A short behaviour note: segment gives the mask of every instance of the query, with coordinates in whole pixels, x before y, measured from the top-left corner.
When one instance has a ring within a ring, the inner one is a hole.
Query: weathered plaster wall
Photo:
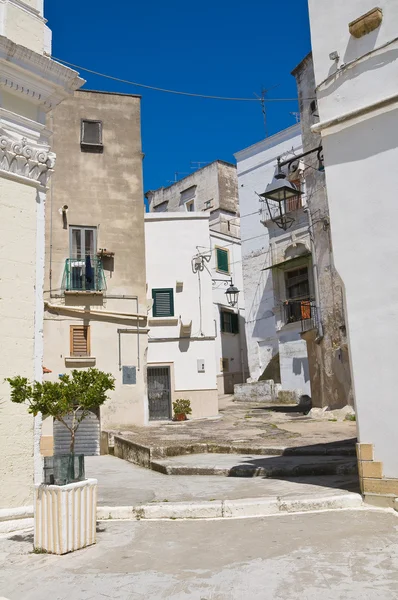
[[[0,316],[2,327],[2,359],[0,363],[0,479],[1,483],[0,500],[0,508],[16,507],[32,503],[32,491],[34,471],[33,448],[33,433],[34,419],[27,411],[26,407],[14,404],[9,400],[10,388],[3,378],[20,375],[32,380],[35,374],[35,316],[36,252],[36,208],[37,192],[35,187],[26,185],[0,177],[0,271],[1,275]]]
[[[377,30],[357,40],[349,36],[348,23],[375,6],[370,0],[355,0],[349,3],[337,0],[331,16],[326,0],[309,0],[311,31],[325,159],[326,174],[335,264],[344,284],[350,355],[360,442],[374,445],[374,459],[383,464],[383,475],[390,478],[398,478],[398,457],[396,451],[396,423],[398,419],[398,405],[396,399],[396,369],[398,355],[394,332],[398,324],[397,281],[395,276],[397,256],[397,227],[398,208],[395,200],[398,183],[397,158],[397,138],[398,104],[392,100],[376,111],[369,104],[398,93],[398,48],[395,41],[398,24],[398,4],[389,0],[382,0],[378,4],[383,10],[383,23]],[[361,60],[323,83],[332,68],[328,56],[331,51],[338,51],[342,63],[362,56]],[[348,116],[349,110],[368,105],[367,112],[355,119]],[[323,121],[338,116],[345,118],[338,124],[329,126]],[[384,48],[373,52],[384,43]]]
[[[50,117],[49,124],[54,129],[54,148],[57,153],[57,169],[52,180],[46,220],[46,259],[45,300],[54,304],[66,304],[72,308],[110,311],[118,313],[147,314],[146,291],[141,137],[140,126],[140,98],[135,96],[81,91],[58,107]],[[95,366],[113,374],[116,379],[116,387],[110,402],[101,409],[102,427],[119,427],[133,423],[144,424],[146,411],[146,389],[144,364],[147,345],[147,334],[143,330],[139,335],[141,367],[138,371],[138,358],[136,320],[125,321],[122,317],[82,317],[62,313],[58,317],[54,311],[47,311],[45,318],[45,346],[44,359],[46,367],[53,371],[49,378],[56,379],[59,373],[68,372],[71,367],[64,360],[70,356],[69,330],[71,324],[85,324],[91,326],[91,343]],[[105,297],[76,295],[65,299],[61,287],[66,258],[70,256],[69,241],[69,225],[97,227],[97,248],[104,248],[115,253],[114,258],[103,261],[107,285]],[[103,153],[82,152],[80,146],[81,119],[101,120],[103,124]],[[134,328],[134,333],[123,336],[122,364],[137,367],[137,384],[124,386],[118,364],[118,328]],[[61,217],[64,204],[68,206],[66,221]],[[140,327],[144,328],[147,322],[140,319]],[[114,298],[114,296],[128,296],[132,298]]]
[[[313,405],[319,407],[340,408],[353,402],[345,323],[343,291],[342,282],[334,264],[330,227],[328,202],[324,172],[318,171],[318,159],[316,153],[305,157],[305,179],[307,204],[312,216],[312,228],[319,287],[320,318],[323,326],[323,339],[319,340],[310,334],[306,334],[307,345],[315,344],[315,348],[309,348],[309,354],[316,360],[310,360],[312,397]],[[310,53],[293,72],[297,82],[303,143],[303,152],[309,151],[322,144],[321,135],[311,131],[311,126],[319,121],[317,105],[313,101],[316,95],[312,56]]]
[[[195,211],[204,211],[210,215],[210,228],[239,238],[239,211],[236,167],[232,164],[217,160],[165,188],[161,188],[146,193],[149,203],[149,212],[164,212],[186,211],[184,191],[191,190],[194,203]]]
[[[236,154],[238,166],[238,178],[241,219],[243,282],[245,296],[246,334],[250,375],[252,379],[257,380],[274,355],[281,350],[281,364],[282,386],[285,390],[298,389],[308,394],[309,388],[308,368],[300,364],[306,353],[305,342],[300,338],[301,324],[290,324],[281,329],[282,312],[280,304],[284,297],[283,274],[266,268],[284,260],[284,252],[292,242],[292,234],[296,243],[307,243],[308,233],[308,225],[302,209],[296,223],[288,232],[284,232],[268,222],[268,228],[262,222],[262,206],[256,193],[262,193],[275,174],[276,156],[288,154],[293,148],[296,153],[301,152],[301,141],[300,126],[296,125],[280,133]]]

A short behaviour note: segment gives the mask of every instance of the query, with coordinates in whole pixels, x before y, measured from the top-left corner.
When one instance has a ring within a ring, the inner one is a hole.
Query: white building
[[[244,295],[246,308],[246,335],[250,376],[255,382],[269,366],[265,374],[267,379],[278,379],[278,354],[280,366],[280,380],[283,391],[292,392],[296,395],[310,394],[310,381],[306,343],[301,337],[306,308],[302,306],[311,300],[314,294],[313,286],[310,239],[308,229],[308,220],[305,210],[305,195],[293,200],[289,215],[295,219],[293,225],[285,231],[272,222],[265,204],[258,196],[274,178],[277,157],[287,158],[302,151],[301,132],[299,123],[236,154],[238,173],[238,184],[240,205]]]
[[[209,249],[209,216],[203,213],[167,213],[163,212],[145,215],[145,236],[148,301],[149,305],[148,324],[149,329],[147,365],[148,385],[148,421],[169,419],[172,415],[172,402],[180,398],[190,400],[193,418],[218,415],[218,400],[215,355],[215,334],[211,275],[204,267],[205,260],[197,249]]]
[[[1,0],[0,5],[0,263],[1,282],[0,303],[0,315],[2,326],[2,350],[0,358],[0,482],[0,509],[12,509],[31,504],[34,479],[41,482],[42,466],[39,449],[41,428],[41,419],[28,414],[26,406],[11,404],[10,389],[4,378],[19,375],[31,380],[42,380],[43,336],[44,212],[48,178],[54,168],[55,157],[50,148],[51,131],[46,127],[46,114],[83,83],[76,72],[48,58],[51,51],[51,35],[43,16],[43,0]]]
[[[217,382],[219,394],[234,394],[234,384],[245,382],[249,375],[247,365],[247,354],[245,330],[245,311],[243,287],[241,242],[238,238],[215,231],[210,229],[211,257],[209,264],[212,273],[213,285],[214,320],[216,336],[216,356]],[[226,292],[232,281],[239,292],[237,304],[233,307],[229,305]],[[207,249],[201,249],[203,253]]]
[[[167,187],[146,193],[151,213],[175,212],[184,213],[200,212],[207,215],[211,241],[203,247],[198,246],[196,252],[207,257],[209,262],[205,261],[206,267],[211,273],[213,280],[214,326],[216,337],[215,361],[217,374],[217,383],[219,394],[233,394],[234,384],[246,381],[248,375],[247,358],[244,325],[244,313],[245,309],[242,276],[238,188],[236,166],[221,160],[216,160]],[[240,290],[237,306],[231,307],[228,303],[225,293],[231,282]]]
[[[377,9],[371,0],[335,0],[332,11],[327,0],[309,0],[312,44],[320,121],[313,129],[322,133],[335,265],[344,283],[348,338],[359,434],[362,484],[365,495],[377,494],[391,498],[398,496],[398,456],[396,450],[396,424],[398,420],[396,377],[398,354],[395,332],[398,326],[398,287],[396,275],[398,252],[397,222],[398,216],[397,192],[398,186],[398,3],[394,0],[379,0]]]

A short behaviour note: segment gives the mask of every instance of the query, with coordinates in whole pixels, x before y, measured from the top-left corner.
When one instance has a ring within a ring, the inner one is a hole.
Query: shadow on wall
[[[326,88],[317,92],[318,99],[326,98],[337,91],[344,82],[353,80],[367,71],[375,70],[383,67],[390,63],[391,63],[398,59],[398,49],[386,51],[380,55],[372,56],[366,60],[354,66],[347,70],[341,71],[336,71],[335,79],[328,84],[325,84]]]
[[[378,36],[380,32],[380,26],[378,28],[364,36],[358,39],[351,35],[343,58],[343,62],[347,63],[358,58],[371,51],[375,48]]]
[[[190,342],[190,341],[191,340],[182,338],[182,339],[179,340],[179,348],[180,352],[186,352],[189,350]]]
[[[331,166],[350,163],[351,162],[357,162],[393,149],[397,148],[397,141],[396,128],[391,125],[398,122],[398,108],[366,119],[367,130],[372,133],[368,137],[364,137],[363,121],[347,126],[336,134],[330,134],[324,137],[325,157],[325,164],[326,168]],[[333,221],[331,225],[333,230]]]
[[[299,376],[303,373],[304,381],[308,382],[310,378],[309,373],[309,366],[308,359],[306,358],[301,358],[293,357],[293,361],[292,365],[293,367],[293,371],[295,375]]]

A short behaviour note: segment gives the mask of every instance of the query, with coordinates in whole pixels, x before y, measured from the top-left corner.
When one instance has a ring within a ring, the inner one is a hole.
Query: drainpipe
[[[311,213],[308,206],[304,208],[304,210],[308,217],[309,224],[310,238],[312,258],[313,268],[313,277],[314,283],[315,301],[316,309],[318,317],[318,334],[315,340],[317,344],[322,340],[324,335],[323,331],[322,318],[320,303],[319,281],[318,272],[318,268],[316,258],[314,238],[313,231],[313,226]]]

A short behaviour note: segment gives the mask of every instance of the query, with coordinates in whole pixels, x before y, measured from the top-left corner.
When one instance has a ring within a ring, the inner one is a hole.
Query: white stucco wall
[[[250,375],[256,381],[274,354],[280,351],[282,388],[286,390],[296,390],[301,393],[310,393],[308,366],[301,363],[307,360],[306,344],[299,334],[301,330],[300,324],[291,324],[281,329],[281,317],[277,306],[278,298],[283,298],[283,277],[278,271],[263,270],[271,265],[284,260],[284,250],[293,242],[292,233],[294,231],[294,241],[301,243],[308,243],[308,224],[301,213],[298,223],[290,230],[284,232],[273,227],[271,237],[270,231],[261,221],[261,211],[262,205],[256,193],[262,193],[275,174],[276,158],[293,151],[297,154],[302,151],[300,125],[296,125],[236,154],[237,161],[241,224],[244,296],[246,308],[246,335]]]
[[[36,0],[30,0],[14,2],[11,0],[6,0],[0,4],[0,35],[5,36],[14,42],[38,53],[43,54],[45,43],[46,30],[47,30],[43,16],[43,3]]]
[[[201,213],[154,213],[145,215],[145,238],[148,297],[151,304],[152,289],[161,288],[173,288],[175,318],[156,318],[149,312],[148,364],[172,364],[173,400],[182,391],[190,391],[193,410],[193,416],[208,416],[217,414],[217,395],[215,353],[215,342],[211,275],[205,270],[200,273],[200,287],[198,274],[192,271],[192,259],[198,253],[198,249],[210,249],[208,216]],[[192,321],[190,338],[180,338],[181,322]],[[197,362],[200,358],[205,361],[205,372],[199,374]],[[183,283],[177,288],[177,282]]]
[[[344,284],[350,355],[360,442],[374,444],[375,460],[382,461],[384,476],[398,478],[398,457],[396,451],[396,423],[398,419],[398,409],[395,377],[398,354],[394,333],[398,324],[398,284],[395,276],[398,253],[396,226],[398,214],[396,195],[398,183],[397,161],[398,103],[391,102],[379,110],[370,110],[359,118],[346,120],[337,126],[322,127],[324,121],[398,93],[398,45],[387,43],[398,35],[398,4],[391,0],[381,0],[378,4],[383,10],[383,22],[379,29],[357,40],[349,35],[347,24],[375,6],[370,0],[354,0],[349,3],[337,0],[331,13],[325,0],[309,0],[311,30],[320,112],[335,264]],[[341,70],[337,78],[322,84],[332,66],[328,54],[337,50],[343,63],[366,54],[354,67]],[[388,45],[375,53],[375,49],[384,44]]]
[[[213,287],[214,316],[216,335],[216,366],[219,392],[223,393],[236,383],[244,382],[248,376],[244,319],[245,315],[244,291],[243,284],[241,243],[239,239],[211,230],[210,229],[211,251],[211,260],[209,264],[213,278],[227,281],[227,286],[221,281],[214,282]],[[221,332],[220,325],[220,311],[223,307],[228,310],[239,314],[239,334]],[[227,250],[229,257],[229,275],[217,271],[217,247]],[[228,304],[225,293],[229,286],[229,282],[231,278],[235,286],[240,290],[237,306],[232,308]],[[221,370],[221,358],[228,358],[228,371],[224,373]]]
[[[4,378],[20,375],[32,380],[35,375],[35,312],[36,254],[36,207],[37,193],[36,188],[0,177],[0,271],[1,275],[0,318],[2,323],[0,373],[0,479],[1,483],[0,498],[0,508],[14,507],[31,504],[34,466],[33,457],[33,433],[34,421],[33,416],[28,414],[27,407],[13,404],[9,401],[10,386],[4,382]]]

